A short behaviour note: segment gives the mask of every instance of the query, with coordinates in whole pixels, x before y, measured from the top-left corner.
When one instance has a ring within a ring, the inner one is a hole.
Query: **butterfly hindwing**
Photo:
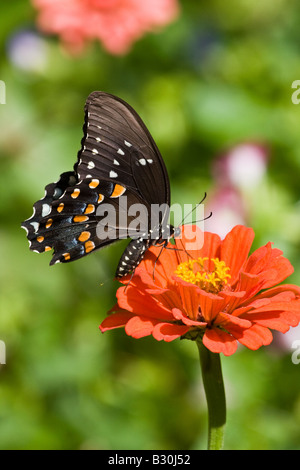
[[[44,198],[34,204],[34,215],[22,224],[26,228],[31,250],[41,253],[54,249],[53,257],[50,264],[75,260],[97,249],[110,244],[119,239],[128,238],[128,228],[134,219],[134,215],[128,215],[127,208],[122,205],[124,201],[119,197],[126,190],[122,186],[105,181],[101,183],[94,179],[85,179],[72,186],[67,186],[63,192],[61,181],[66,179],[69,173],[64,173],[58,182],[47,186]],[[126,201],[130,205],[141,202],[130,193]],[[145,231],[147,227],[147,221],[144,219]],[[54,198],[54,194],[60,194],[59,198]],[[118,217],[123,210],[122,217]]]

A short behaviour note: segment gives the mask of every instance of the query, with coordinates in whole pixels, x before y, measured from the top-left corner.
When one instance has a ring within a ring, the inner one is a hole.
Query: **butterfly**
[[[121,257],[116,270],[116,277],[121,278],[134,271],[151,245],[165,247],[176,231],[173,226],[168,224],[170,200],[170,186],[168,174],[162,157],[150,133],[140,117],[132,107],[120,98],[104,92],[96,91],[88,96],[85,106],[84,134],[73,171],[62,173],[58,181],[47,185],[44,197],[35,203],[33,215],[22,223],[22,227],[26,230],[31,250],[40,253],[54,250],[50,264],[70,262],[123,238],[132,238]],[[143,214],[136,225],[136,214],[133,209],[137,206],[144,208]],[[152,207],[156,208],[154,226]],[[112,214],[108,219],[107,212]]]

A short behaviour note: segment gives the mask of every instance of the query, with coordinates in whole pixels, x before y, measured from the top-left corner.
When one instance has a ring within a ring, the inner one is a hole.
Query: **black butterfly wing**
[[[107,226],[108,235],[103,234],[103,216],[98,214],[104,203],[115,209],[116,214],[124,213],[132,205],[138,203],[144,205],[150,214],[150,204],[169,204],[170,198],[169,180],[163,160],[149,132],[137,114],[128,104],[116,97],[102,92],[93,92],[86,101],[85,111],[84,136],[82,140],[82,147],[78,154],[78,159],[73,172],[63,173],[58,182],[46,186],[45,196],[34,204],[34,215],[23,223],[22,227],[26,229],[31,250],[41,253],[54,249],[53,257],[50,264],[72,261],[128,235],[127,228],[134,217],[126,214],[127,218],[121,226],[116,219]],[[138,250],[132,257],[134,263],[138,263],[144,251],[149,245],[149,239],[139,243]],[[122,265],[127,263],[129,268],[134,264],[120,259],[123,275],[128,271]],[[126,194],[129,207],[123,208],[121,195]],[[123,256],[126,261],[128,259],[126,251]],[[148,220],[144,220],[146,231]]]
[[[92,92],[86,102],[85,111],[84,137],[82,141],[82,147],[78,155],[78,161],[74,168],[78,174],[79,180],[91,175],[96,178],[115,182],[137,193],[146,204],[170,204],[170,191],[169,180],[166,168],[160,153],[149,131],[139,116],[132,107],[118,97],[102,92]]]
[[[129,216],[127,210],[132,204],[141,203],[140,199],[134,194],[129,192],[125,207],[123,199],[119,196],[125,189],[121,186],[104,180],[96,186],[95,179],[86,178],[74,184],[76,177],[75,171],[62,174],[58,182],[47,185],[45,189],[45,196],[34,204],[34,211],[32,217],[26,220],[22,225],[26,230],[31,250],[40,253],[55,249],[50,265],[60,262],[66,262],[78,259],[97,249],[104,247],[118,240],[129,236],[128,228],[134,219],[134,214]],[[143,222],[147,227],[147,221],[144,216],[141,229],[143,229]],[[121,211],[125,212],[122,218],[118,217]]]

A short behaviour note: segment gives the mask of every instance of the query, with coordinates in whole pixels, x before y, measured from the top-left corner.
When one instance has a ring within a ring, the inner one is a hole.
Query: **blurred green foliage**
[[[0,4],[0,79],[6,83],[6,105],[0,105],[0,202],[1,219],[0,236],[1,284],[0,339],[6,342],[8,364],[0,366],[0,449],[197,449],[206,447],[206,411],[196,346],[189,342],[158,343],[151,338],[134,340],[118,330],[101,335],[98,326],[114,303],[117,286],[113,276],[124,242],[70,264],[49,267],[50,254],[37,255],[29,251],[25,234],[20,228],[20,222],[31,215],[33,203],[42,196],[44,186],[74,166],[82,135],[84,101],[91,91],[104,90],[126,99],[145,120],[163,155],[170,175],[173,202],[195,203],[214,186],[211,168],[215,157],[225,149],[244,141],[256,141],[267,145],[270,150],[269,170],[260,185],[246,194],[250,224],[256,231],[255,247],[272,240],[291,260],[296,272],[289,281],[300,284],[299,174],[300,170],[300,107],[291,102],[291,83],[300,77],[300,9],[297,0],[231,1],[181,1],[181,18],[158,34],[149,34],[137,43],[128,55],[121,57],[108,55],[97,42],[89,47],[81,57],[70,57],[62,51],[57,38],[44,38],[45,64],[37,70],[21,68],[11,58],[11,41],[24,30],[34,30],[36,14],[28,1],[16,0]],[[279,339],[273,345],[254,352],[242,348],[232,357],[222,358],[228,405],[228,420],[225,442],[225,449],[300,449],[300,367],[291,362],[291,349],[282,349]]]

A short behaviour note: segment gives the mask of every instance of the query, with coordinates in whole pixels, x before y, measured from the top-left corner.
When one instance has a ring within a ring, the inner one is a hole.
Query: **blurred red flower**
[[[106,50],[113,54],[123,54],[128,52],[132,44],[149,31],[153,31],[158,27],[164,26],[172,21],[177,17],[179,11],[178,0],[52,0],[32,0],[33,5],[39,10],[38,23],[41,30],[47,33],[58,34],[67,50],[73,53],[80,53],[88,41],[99,38]]]
[[[212,352],[230,355],[236,351],[238,342],[253,350],[271,343],[273,337],[270,329],[287,332],[290,326],[297,326],[300,320],[300,287],[291,284],[277,285],[294,272],[292,266],[279,249],[273,248],[270,242],[248,255],[254,238],[254,230],[238,224],[227,235],[223,241],[214,233],[206,232],[200,235],[198,228],[191,226],[183,227],[182,239],[176,241],[177,251],[171,243],[162,253],[156,263],[154,279],[153,270],[160,248],[155,246],[149,249],[144,259],[137,268],[128,287],[120,287],[117,292],[117,303],[100,326],[102,332],[123,326],[127,334],[135,338],[151,335],[157,340],[171,341],[184,335],[193,339],[198,335],[203,336],[203,344]],[[190,229],[194,230],[198,241],[204,234],[204,243],[189,252],[190,258],[184,250],[191,238]]]

